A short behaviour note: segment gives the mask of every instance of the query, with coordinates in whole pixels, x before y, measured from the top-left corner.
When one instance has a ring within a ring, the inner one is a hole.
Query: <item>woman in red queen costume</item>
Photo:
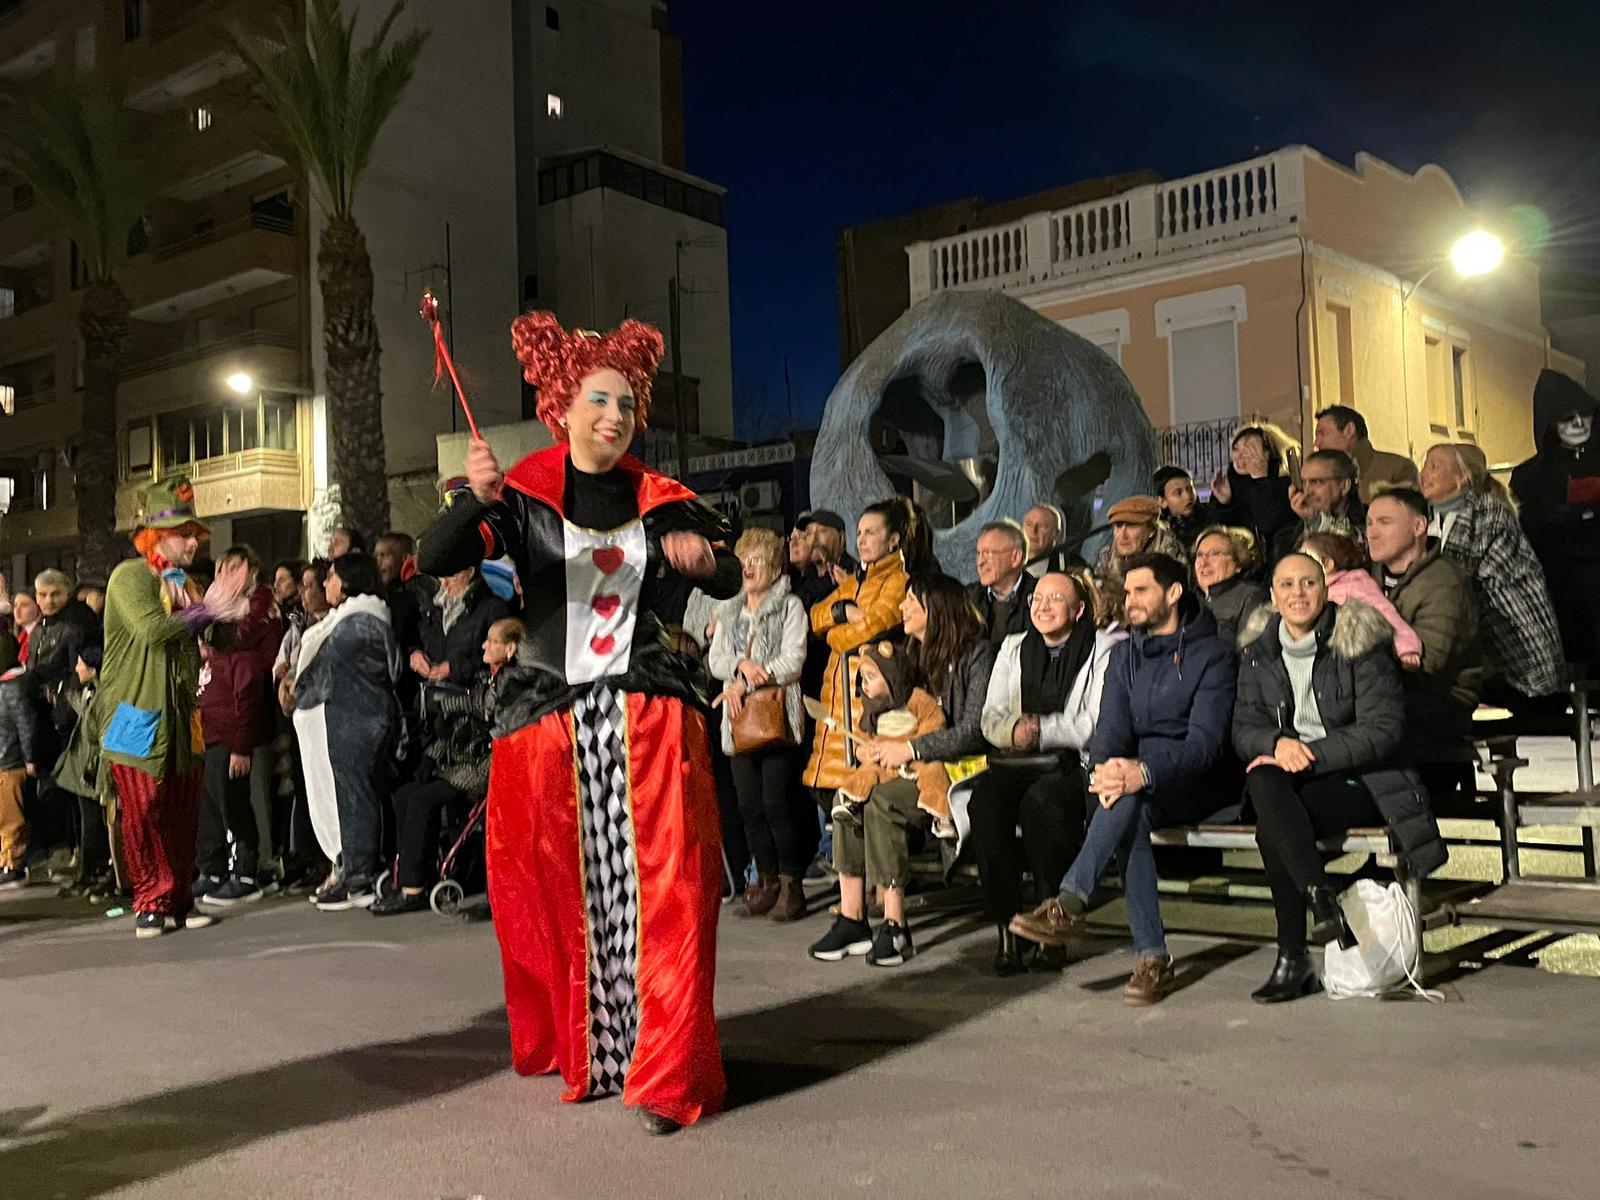
[[[648,414],[650,382],[664,345],[659,331],[631,320],[609,334],[563,330],[550,313],[530,313],[513,323],[513,343],[525,377],[539,392],[538,414],[559,442],[502,472],[486,442],[471,441],[466,460],[467,483],[421,542],[419,569],[442,577],[504,553],[515,561],[524,592],[528,640],[498,681],[487,832],[490,898],[500,943],[515,1070],[525,1075],[561,1071],[568,1101],[621,1093],[625,1105],[641,1109],[650,1132],[667,1133],[721,1108],[725,1084],[713,1010],[715,931],[721,880],[720,827],[704,721],[701,667],[667,647],[663,628],[688,580],[719,599],[739,592],[740,574],[723,520],[682,485],[624,453]]]

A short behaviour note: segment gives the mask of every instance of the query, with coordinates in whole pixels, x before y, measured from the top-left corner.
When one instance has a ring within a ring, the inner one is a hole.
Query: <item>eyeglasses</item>
[[[1033,605],[1056,604],[1066,604],[1073,598],[1066,593],[1057,592],[1051,593],[1042,593],[1035,591],[1032,597]]]
[[[978,559],[991,559],[1004,558],[1008,556],[1015,555],[1019,553],[1015,548],[995,549],[987,549],[979,548],[976,552]]]
[[[1215,559],[1231,559],[1232,555],[1229,551],[1217,550],[1205,551],[1198,552],[1195,556],[1195,561]]]

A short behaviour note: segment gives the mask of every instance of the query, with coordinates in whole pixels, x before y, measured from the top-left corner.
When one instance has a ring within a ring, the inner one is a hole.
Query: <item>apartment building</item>
[[[508,325],[524,307],[550,307],[571,324],[610,325],[631,314],[666,327],[668,279],[683,281],[681,354],[694,428],[731,432],[731,366],[721,188],[682,172],[681,59],[662,4],[646,0],[474,0],[409,0],[406,18],[431,31],[415,81],[380,138],[356,209],[372,259],[383,376],[386,453],[395,525],[419,531],[437,506],[436,437],[464,425],[452,395],[433,386],[432,344],[416,310],[423,289],[435,290],[480,425],[501,424],[532,413],[510,346]],[[273,151],[265,116],[254,111],[225,32],[297,22],[303,0],[0,0],[0,79],[22,79],[45,70],[95,71],[123,85],[136,108],[167,115],[182,133],[159,197],[129,235],[119,279],[131,300],[132,335],[119,392],[119,523],[132,523],[136,487],[158,474],[187,470],[217,546],[246,539],[269,558],[321,548],[331,519],[316,247],[323,217],[302,171]],[[81,352],[75,330],[78,275],[71,241],[16,174],[0,163],[0,564],[12,580],[75,562],[74,441],[81,419]],[[388,4],[350,4],[370,24]]]
[[[910,302],[943,289],[1001,289],[1088,339],[1121,364],[1162,436],[1165,456],[1206,475],[1225,459],[1230,432],[1245,414],[1261,414],[1309,441],[1315,410],[1337,402],[1362,410],[1378,446],[1420,457],[1435,440],[1469,440],[1482,446],[1492,464],[1512,464],[1531,452],[1530,399],[1537,372],[1548,365],[1583,379],[1584,361],[1555,347],[1542,319],[1538,267],[1512,244],[1497,271],[1462,279],[1447,261],[1454,240],[1475,228],[1497,229],[1496,214],[1471,210],[1446,170],[1432,164],[1410,174],[1363,153],[1348,168],[1305,146],[1294,146],[1182,179],[1146,184],[1072,206],[1039,211],[906,246]]]

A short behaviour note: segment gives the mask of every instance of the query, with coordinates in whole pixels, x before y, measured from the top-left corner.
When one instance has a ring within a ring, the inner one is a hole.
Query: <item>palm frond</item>
[[[320,198],[332,216],[348,219],[378,136],[409,85],[429,34],[421,29],[395,36],[394,27],[405,8],[405,0],[397,0],[363,46],[355,46],[355,14],[346,17],[341,0],[309,0],[303,32],[281,23],[276,35],[251,34],[236,30],[231,33],[234,49],[245,65],[259,100],[276,116],[285,146],[310,172],[320,187]]]
[[[33,188],[38,200],[56,214],[77,246],[91,281],[109,280],[123,250],[127,234],[159,190],[163,157],[170,143],[156,121],[129,108],[122,93],[112,86],[88,76],[47,75],[0,87],[0,153]]]

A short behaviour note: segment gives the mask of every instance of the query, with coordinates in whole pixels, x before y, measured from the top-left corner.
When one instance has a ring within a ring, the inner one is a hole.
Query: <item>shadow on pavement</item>
[[[861,981],[849,987],[718,1020],[729,1088],[727,1110],[732,1111],[772,1100],[828,1081],[937,1036],[1060,981],[1060,975],[1040,972],[1000,979],[987,972],[993,948],[985,942],[932,969],[901,968],[876,970],[855,958],[840,964],[810,964],[820,970],[837,971],[841,977],[855,976]]]
[[[508,1031],[504,1011],[497,1008],[454,1030],[358,1047],[317,1057],[300,1059],[225,1079],[191,1085],[34,1125],[35,1110],[0,1111],[0,1179],[18,1183],[28,1197],[81,1200],[164,1175],[261,1138],[401,1106],[459,1089],[510,1068]]]

